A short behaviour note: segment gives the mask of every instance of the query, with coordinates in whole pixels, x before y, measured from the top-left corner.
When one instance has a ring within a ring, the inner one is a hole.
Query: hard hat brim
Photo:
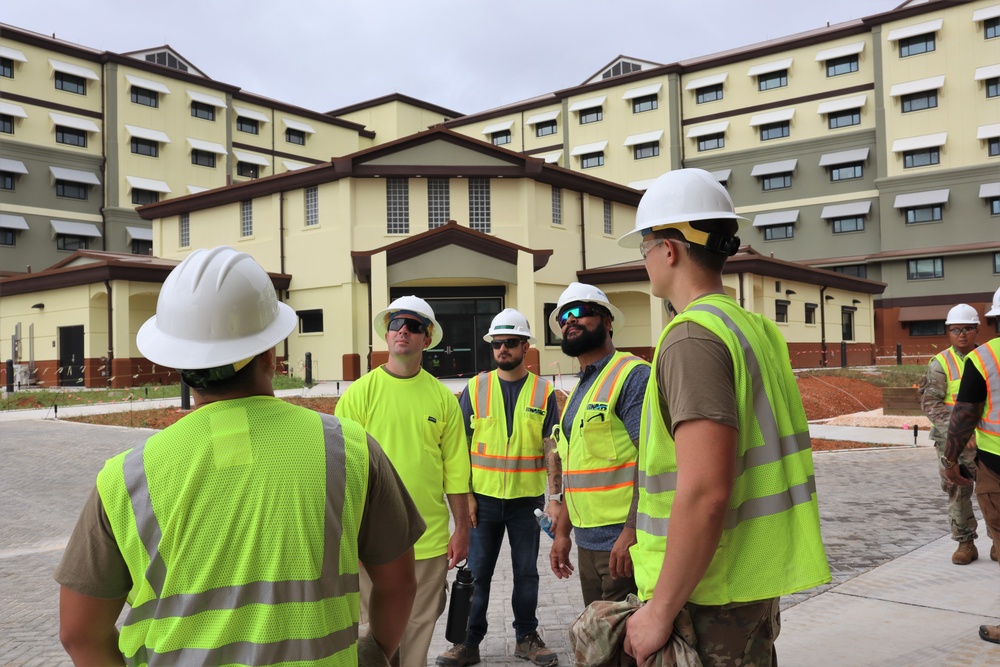
[[[387,320],[386,316],[407,309],[403,308],[388,308],[379,312],[375,317],[373,323],[376,332],[384,341],[387,331]],[[421,315],[429,320],[432,326],[431,342],[427,349],[436,347],[443,338],[443,331],[440,325],[435,318]]]

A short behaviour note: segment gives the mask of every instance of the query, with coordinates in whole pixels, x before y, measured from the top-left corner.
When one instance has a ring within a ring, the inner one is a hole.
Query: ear
[[[430,335],[429,334],[425,334],[425,339],[423,347],[424,351],[425,350],[429,348],[432,340]]]

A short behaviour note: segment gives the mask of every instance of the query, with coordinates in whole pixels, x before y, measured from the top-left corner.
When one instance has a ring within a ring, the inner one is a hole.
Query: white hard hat
[[[400,311],[406,311],[426,320],[429,325],[429,333],[431,337],[430,348],[436,347],[443,337],[443,331],[440,325],[436,320],[432,309],[426,301],[418,297],[410,295],[397,298],[390,303],[389,307],[379,312],[375,317],[373,323],[376,331],[380,337],[384,338],[388,330],[388,324],[392,315]]]
[[[701,169],[689,168],[667,172],[656,179],[642,196],[636,212],[635,228],[618,239],[621,247],[638,247],[644,235],[666,227],[674,227],[681,231],[689,242],[707,247],[710,232],[720,233],[725,237],[735,237],[740,221],[747,219],[735,214],[733,202],[725,188],[708,172]],[[716,224],[692,224],[700,221],[712,221]],[[733,251],[739,246],[737,238]],[[732,221],[720,225],[719,221]],[[713,250],[724,251],[712,246]]]
[[[945,323],[946,325],[959,324],[980,324],[978,313],[974,308],[967,304],[958,304],[949,310]]]
[[[562,337],[562,330],[557,321],[558,316],[563,307],[574,302],[585,302],[598,304],[610,311],[612,318],[619,327],[623,326],[624,317],[621,311],[611,303],[603,291],[592,285],[576,282],[572,282],[561,294],[554,309],[549,316],[549,323],[550,329],[556,337]]]
[[[512,335],[527,338],[530,343],[536,341],[530,330],[528,320],[519,312],[515,309],[511,308],[506,308],[494,317],[491,323],[489,330],[482,338],[487,342],[491,342],[495,335]]]
[[[295,329],[298,319],[293,309],[278,301],[271,279],[261,266],[249,255],[225,246],[208,249],[197,249],[171,271],[160,290],[155,315],[143,324],[136,336],[137,347],[146,358],[159,365],[182,370],[203,370],[231,364],[254,356],[274,347]]]
[[[990,317],[1000,317],[1000,288],[998,288],[993,297],[991,309],[985,313],[985,316]]]

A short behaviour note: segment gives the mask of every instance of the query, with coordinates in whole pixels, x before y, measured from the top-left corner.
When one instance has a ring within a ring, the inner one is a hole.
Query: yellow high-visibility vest
[[[987,398],[976,431],[976,443],[978,448],[983,451],[1000,456],[1000,360],[1000,338],[996,338],[980,346],[970,353],[968,357],[986,380],[987,390]]]

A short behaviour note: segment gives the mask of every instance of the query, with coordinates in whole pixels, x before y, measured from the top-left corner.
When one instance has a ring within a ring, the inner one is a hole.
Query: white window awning
[[[608,145],[608,141],[601,141],[587,144],[579,145],[573,148],[570,154],[572,156],[576,156],[590,154],[604,151]]]
[[[512,127],[514,122],[512,119],[507,121],[503,121],[491,124],[484,127],[481,132],[482,135],[491,135],[495,133],[510,130]]]
[[[170,194],[172,192],[166,182],[159,180],[133,176],[126,176],[126,180],[131,189],[138,189]]]
[[[552,121],[557,119],[561,112],[561,110],[557,109],[556,110],[535,114],[531,116],[526,120],[525,125],[533,126],[538,124]]]
[[[154,141],[161,143],[171,143],[169,137],[162,131],[134,126],[125,124],[125,128],[130,137]]]
[[[866,104],[867,98],[867,94],[840,99],[827,101],[819,104],[817,110],[818,114],[823,115],[843,111],[861,108]]]
[[[27,59],[21,51],[10,47],[0,46],[0,57],[6,58],[17,62],[28,63]]]
[[[939,189],[930,191],[902,194],[896,196],[893,207],[898,209],[903,208],[910,208],[922,206],[947,203],[949,198],[950,189]]]
[[[629,182],[627,186],[634,189],[643,191],[647,189],[657,179],[653,178],[654,179],[646,179],[635,181]]]
[[[797,165],[797,159],[791,159],[787,160],[779,161],[768,163],[755,165],[752,169],[751,176],[757,177],[783,173],[788,173],[793,172]]]
[[[993,18],[1000,17],[1000,4],[998,4],[974,10],[972,18],[973,22],[981,22]]]
[[[687,138],[698,138],[704,136],[713,135],[723,133],[728,129],[729,120],[692,127],[687,134]]]
[[[975,71],[974,80],[979,81],[1000,77],[1000,64],[991,65],[977,68]]]
[[[558,163],[562,156],[564,151],[562,149],[557,151],[535,155],[533,157],[543,159],[547,164],[553,164]]]
[[[921,23],[895,29],[890,31],[887,37],[887,41],[892,42],[923,34],[934,33],[940,30],[943,24],[943,18]]]
[[[986,198],[990,199],[1000,197],[1000,182],[996,182],[992,183],[980,184],[979,195],[980,198]]]
[[[187,141],[191,148],[221,155],[226,155],[228,152],[225,147],[218,143],[187,137]]]
[[[788,210],[759,214],[753,219],[752,227],[764,227],[777,225],[790,224],[797,222],[799,214],[799,209]]]
[[[90,120],[62,114],[51,112],[49,114],[50,118],[55,125],[75,129],[92,133],[99,133],[100,130],[96,123]]]
[[[189,89],[186,91],[188,96],[192,101],[216,107],[217,108],[226,108],[227,106],[226,102],[222,99],[216,96],[195,91]]]
[[[311,125],[307,123],[286,118],[281,118],[286,128],[310,134],[316,134],[315,130]]]
[[[568,109],[571,112],[576,112],[593,108],[602,107],[606,101],[606,96],[598,96],[600,97],[589,98],[577,101],[570,105]]]
[[[980,140],[995,138],[1000,136],[1000,124],[992,124],[988,125],[979,126],[977,132],[977,139]]]
[[[823,62],[863,52],[865,45],[865,41],[860,41],[819,51],[814,59],[818,62]]]
[[[893,85],[890,90],[889,97],[898,97],[911,94],[933,90],[938,90],[942,88],[945,82],[945,76],[943,75]]]
[[[26,119],[28,117],[22,106],[5,102],[0,102],[0,114]]]
[[[821,210],[820,219],[829,219],[862,216],[867,216],[870,212],[872,203],[870,200],[834,205],[826,206]]]
[[[661,141],[660,140],[664,132],[662,129],[649,132],[628,136],[623,145],[627,147],[642,144]]]
[[[843,164],[861,162],[867,160],[870,148],[861,148],[825,154],[821,156],[818,166],[822,167],[833,166]]]
[[[81,222],[51,219],[50,222],[53,236],[58,235],[82,236],[98,238],[102,235],[96,224]]]
[[[30,229],[24,217],[10,214],[0,214],[0,228],[10,229],[24,231]]]
[[[304,168],[311,166],[311,165],[303,163],[293,161],[289,160],[282,160],[282,164],[283,164],[286,170],[291,171]]]
[[[148,241],[152,242],[153,239],[152,228],[140,227],[126,225],[126,231],[129,243],[133,240],[142,241]]]
[[[197,194],[201,192],[204,192],[210,189],[210,188],[199,186],[187,185],[187,189],[190,194]]]
[[[751,67],[747,73],[747,77],[755,77],[783,70],[787,70],[793,63],[793,57],[779,60],[767,62]]]
[[[61,73],[68,74],[95,81],[99,81],[99,77],[95,71],[87,67],[81,66],[50,58],[48,61],[53,70]]]
[[[695,90],[724,83],[728,76],[728,71],[716,74],[690,80],[685,86],[685,90]]]
[[[263,156],[253,153],[241,150],[233,149],[233,153],[237,160],[241,162],[253,164],[266,167],[270,167],[271,163]]]
[[[237,116],[266,123],[269,122],[268,117],[263,113],[243,107],[237,105],[233,105],[233,109]]]
[[[0,172],[20,174],[27,174],[29,173],[23,162],[12,159],[0,157]]]
[[[163,83],[149,79],[127,74],[125,78],[130,85],[164,94],[170,94],[169,88]]]
[[[732,169],[724,169],[708,172],[720,183],[727,183],[731,176]]]
[[[100,186],[99,176],[92,172],[61,167],[51,166],[49,168],[51,176],[56,180],[68,181],[89,185]]]
[[[892,145],[891,151],[895,153],[934,147],[943,146],[946,142],[947,136],[947,132],[937,133],[895,140]]]
[[[785,121],[790,121],[793,117],[795,112],[795,108],[790,108],[752,116],[749,123],[750,127],[755,127]]]
[[[626,90],[622,97],[622,100],[631,100],[637,98],[658,94],[662,88],[662,83],[657,83]]]

